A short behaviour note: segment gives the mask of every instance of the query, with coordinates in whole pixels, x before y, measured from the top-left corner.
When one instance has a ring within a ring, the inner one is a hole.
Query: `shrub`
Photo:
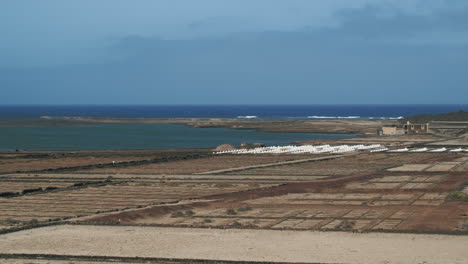
[[[205,219],[204,218],[203,223],[212,223],[212,220],[210,219]]]
[[[194,212],[190,210],[186,210],[188,211],[185,211],[185,216],[190,216],[194,215]]]
[[[35,188],[31,189],[26,189],[22,191],[22,194],[25,194],[35,192],[42,191],[42,188]]]
[[[0,197],[9,197],[13,196],[18,195],[18,193],[12,192],[2,192],[1,194],[0,192]]]
[[[448,197],[453,200],[468,201],[468,194],[464,192],[460,191],[454,191],[450,193],[449,193]]]
[[[242,207],[237,210],[239,212],[243,212],[252,210],[253,209],[249,206],[244,206],[246,207]]]
[[[230,225],[233,227],[240,227],[243,225],[237,221],[235,221]]]
[[[13,225],[21,223],[17,220],[11,219],[13,218],[9,218],[5,220],[4,223],[6,223],[8,225]]]
[[[171,217],[184,217],[184,214],[181,212],[175,212],[171,214]]]
[[[337,229],[348,230],[353,228],[355,224],[355,221],[343,220],[337,227]]]
[[[30,225],[36,225],[40,222],[36,219],[32,219],[27,223]]]
[[[237,213],[232,209],[227,209],[226,212],[227,215],[236,215]]]
[[[463,231],[468,231],[468,222],[465,222],[459,225],[459,229]]]

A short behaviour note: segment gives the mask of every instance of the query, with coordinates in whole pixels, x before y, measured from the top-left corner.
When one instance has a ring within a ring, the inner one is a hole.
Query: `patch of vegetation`
[[[468,231],[468,222],[462,222],[464,223],[460,224],[459,229],[463,231]]]
[[[20,223],[20,221],[12,219],[13,218],[9,218],[5,220],[4,219],[4,223],[8,225],[15,225]]]
[[[233,227],[242,227],[242,224],[237,221],[235,221],[230,225]]]
[[[335,228],[343,230],[349,230],[353,228],[355,224],[355,221],[345,220],[344,220]]]
[[[32,189],[26,189],[22,191],[22,194],[26,194],[34,192],[39,192],[43,190],[42,188],[34,188]]]
[[[18,195],[20,193],[12,192],[2,192],[1,194],[0,192],[0,197],[10,197]]]
[[[32,219],[27,223],[30,225],[36,225],[40,222],[36,219]]]
[[[246,207],[242,207],[237,210],[239,212],[243,212],[252,210],[253,209],[249,206],[244,206]]]
[[[175,212],[171,214],[171,217],[175,218],[176,217],[184,217],[185,216],[184,213],[180,212]]]
[[[204,218],[203,223],[212,223],[212,220],[210,219],[205,219]]]
[[[226,212],[227,215],[236,215],[237,214],[235,210],[233,209],[227,209]]]
[[[78,187],[83,186],[87,183],[83,182],[78,182],[80,183],[75,183],[71,186]]]
[[[449,193],[448,198],[452,200],[463,201],[468,201],[468,194],[462,191],[454,191]]]
[[[190,210],[186,210],[188,211],[185,211],[185,216],[190,216],[194,215],[194,212]]]

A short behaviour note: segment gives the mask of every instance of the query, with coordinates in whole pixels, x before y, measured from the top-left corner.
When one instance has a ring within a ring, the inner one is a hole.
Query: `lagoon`
[[[94,124],[81,126],[50,126],[0,127],[0,150],[14,150],[18,149],[25,150],[114,150],[137,149],[166,149],[199,148],[213,148],[222,144],[229,144],[238,145],[243,142],[259,142],[268,145],[286,145],[298,141],[321,139],[355,138],[356,134],[335,134],[258,132],[254,130],[242,130],[222,128],[195,128],[184,125],[174,124]]]

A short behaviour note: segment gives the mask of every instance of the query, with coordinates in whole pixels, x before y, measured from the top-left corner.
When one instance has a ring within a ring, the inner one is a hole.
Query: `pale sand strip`
[[[351,263],[468,263],[468,236],[431,235],[376,233],[317,232],[301,231],[290,231],[221,229],[172,228],[124,226],[83,226],[63,225],[16,232],[0,236],[0,253],[17,254],[23,253],[34,254],[83,255],[134,257],[228,260],[294,262]]]

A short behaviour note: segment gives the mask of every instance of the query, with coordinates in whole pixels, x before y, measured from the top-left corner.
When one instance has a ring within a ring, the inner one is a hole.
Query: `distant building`
[[[428,133],[429,131],[429,123],[423,123],[419,124],[411,123],[408,121],[407,123],[403,125],[403,128],[405,132],[405,134],[413,134]]]
[[[388,136],[403,135],[405,134],[405,130],[402,128],[395,126],[390,126],[386,127],[382,127],[382,128],[378,130],[378,135],[383,136]]]
[[[383,136],[392,136],[408,134],[415,134],[428,133],[429,131],[429,123],[418,124],[410,123],[409,120],[406,124],[397,126],[396,125],[392,126],[385,126],[378,130],[378,135]]]

